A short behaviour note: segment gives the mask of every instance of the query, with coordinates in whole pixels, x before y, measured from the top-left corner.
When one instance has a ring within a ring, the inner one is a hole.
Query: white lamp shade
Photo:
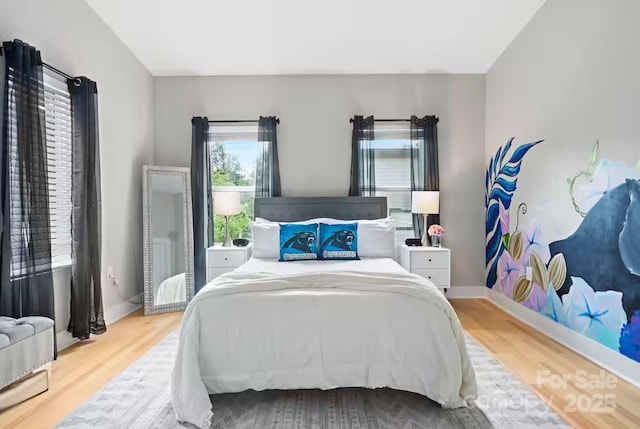
[[[439,214],[439,191],[412,191],[412,213],[427,214]]]
[[[239,192],[213,192],[214,213],[217,215],[227,216],[236,215],[241,213],[241,197]]]

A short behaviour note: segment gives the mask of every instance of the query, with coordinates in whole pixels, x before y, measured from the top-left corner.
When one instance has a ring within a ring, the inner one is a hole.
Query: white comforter
[[[467,406],[467,399],[477,397],[475,374],[467,352],[460,323],[450,304],[431,282],[408,272],[391,259],[375,259],[356,261],[317,261],[281,262],[252,259],[235,271],[222,275],[204,287],[189,304],[184,316],[178,351],[172,377],[172,402],[177,419],[208,429],[213,412],[208,394],[246,390],[355,387],[379,388],[388,387],[422,394],[448,408]]]
[[[159,305],[183,302],[186,300],[186,273],[181,273],[165,280],[159,285],[154,305]]]

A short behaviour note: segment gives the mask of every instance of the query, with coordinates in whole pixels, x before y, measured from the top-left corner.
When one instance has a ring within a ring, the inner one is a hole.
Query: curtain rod
[[[210,120],[207,122],[212,123],[257,123],[260,121],[258,120]],[[280,125],[280,119],[276,117],[276,123]]]
[[[412,120],[410,119],[378,119],[374,118],[374,122],[409,122]],[[435,120],[437,124],[439,122],[439,118],[437,116]],[[348,122],[353,123],[353,118],[350,118]]]
[[[64,72],[48,64],[43,62],[43,67],[44,67],[53,72],[69,80],[73,80],[75,84],[79,86],[81,82],[79,78],[72,76],[71,76]]]
[[[42,66],[47,69],[67,79],[72,80],[78,85],[80,84],[80,79],[74,76],[72,76],[48,64],[49,63],[42,62]],[[0,46],[0,56],[4,54],[2,46]]]

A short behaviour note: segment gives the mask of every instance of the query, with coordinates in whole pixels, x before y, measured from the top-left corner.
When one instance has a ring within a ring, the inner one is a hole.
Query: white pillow
[[[358,257],[383,258],[396,258],[395,233],[395,226],[390,223],[388,225],[380,224],[364,221],[359,221],[357,233],[358,237]]]
[[[297,222],[289,222],[299,224],[318,223],[333,224],[358,222],[358,256],[366,258],[396,258],[395,237],[395,227],[389,217],[371,220],[341,220],[330,218],[318,218]],[[253,257],[261,259],[279,259],[280,245],[279,223],[260,218],[256,218],[251,224]]]
[[[313,219],[314,222],[332,224],[347,223],[358,222],[358,227],[357,231],[358,237],[358,256],[365,258],[396,258],[395,233],[395,227],[390,217],[376,219],[343,220],[328,218],[323,218]]]
[[[250,226],[252,239],[252,257],[260,259],[279,259],[280,241],[280,228],[278,223],[268,222],[270,223],[256,222],[251,222]]]

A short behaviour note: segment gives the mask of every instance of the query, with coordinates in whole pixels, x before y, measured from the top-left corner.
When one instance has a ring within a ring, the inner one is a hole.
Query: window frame
[[[400,155],[406,152],[406,157],[410,166],[411,158],[411,144],[412,146],[410,122],[404,121],[376,121],[374,118],[374,136],[373,145],[376,167],[377,170],[379,161],[378,152],[382,148],[376,148],[375,143],[379,141],[402,141],[407,143],[408,147],[401,147],[396,149]],[[379,195],[387,193],[399,193],[404,192],[411,193],[411,183],[410,170],[407,172],[408,176],[408,186],[394,185],[378,186],[378,173],[376,169],[376,186],[372,193],[372,196],[384,196],[389,199],[387,195]],[[395,237],[396,245],[403,244],[405,239],[409,236],[414,237],[413,226],[398,226],[394,219],[395,230],[396,229]],[[393,217],[393,213],[399,213],[412,215],[410,203],[407,209],[394,210],[388,202],[389,208],[389,216]],[[403,155],[400,159],[406,159]]]
[[[231,121],[227,123],[216,123],[215,126],[210,126],[206,142],[208,152],[210,155],[214,144],[222,144],[223,148],[227,144],[233,144],[233,142],[254,142],[258,148],[261,142],[258,139],[258,121],[252,122],[235,122]],[[250,199],[255,200],[255,182],[251,185],[228,185],[216,186],[211,182],[211,193],[218,192],[239,192],[241,195],[246,194],[252,194]],[[209,242],[208,232],[208,214],[205,217],[205,243]],[[215,241],[215,220],[212,229],[213,236],[211,240],[212,245],[220,244],[222,241]],[[211,195],[211,217],[215,219],[213,195]],[[214,166],[210,164],[206,174],[212,175]],[[250,228],[242,232],[243,236],[250,236]],[[250,217],[253,221],[253,210]],[[207,197],[205,188],[205,202]],[[255,162],[257,168],[257,156]],[[205,203],[205,211],[207,209]]]

